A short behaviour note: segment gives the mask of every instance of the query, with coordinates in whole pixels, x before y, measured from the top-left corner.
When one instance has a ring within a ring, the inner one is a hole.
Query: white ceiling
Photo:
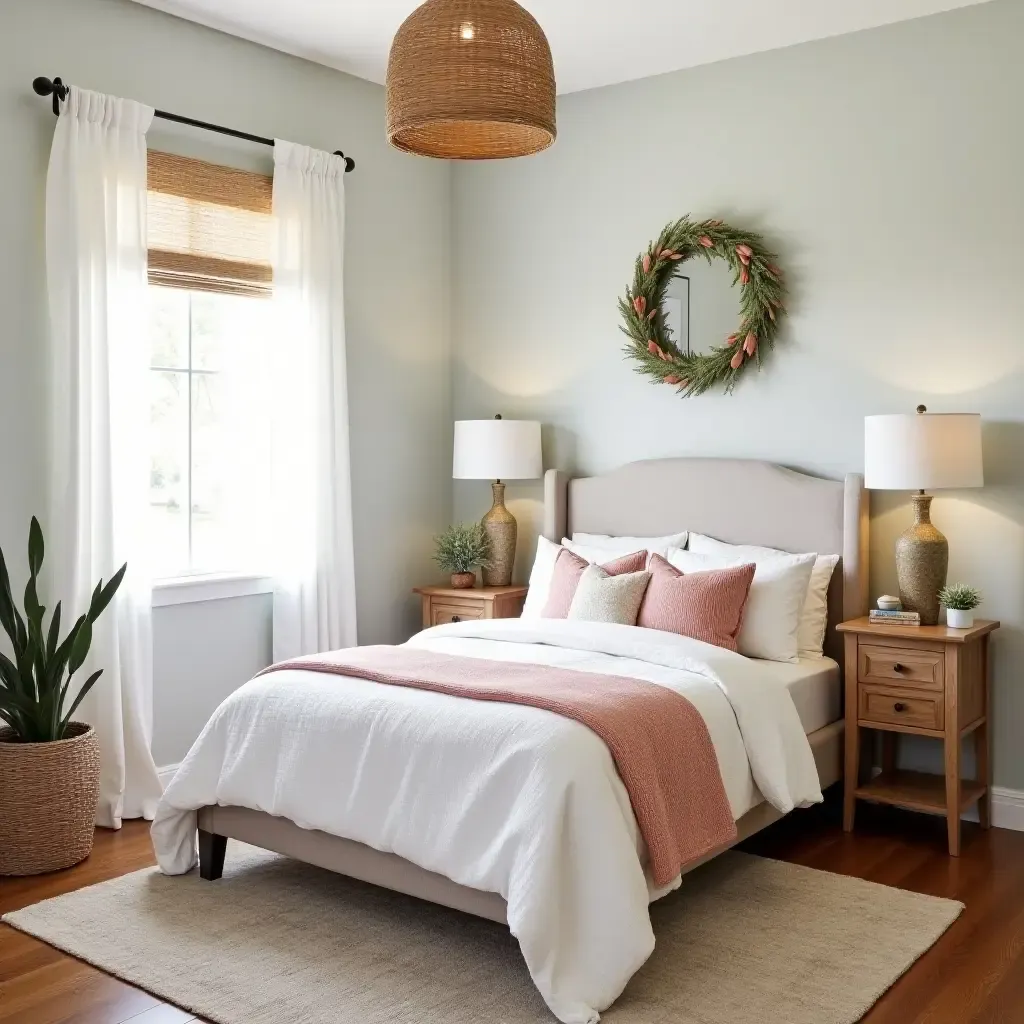
[[[524,0],[526,6],[545,28],[553,50],[560,94],[625,81],[968,6],[986,0]],[[418,0],[136,0],[181,17],[382,83],[390,44],[397,27],[418,4]]]

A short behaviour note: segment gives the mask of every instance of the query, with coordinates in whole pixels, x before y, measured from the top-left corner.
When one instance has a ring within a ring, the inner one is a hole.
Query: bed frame
[[[687,529],[730,542],[841,556],[830,585],[826,651],[843,665],[836,623],[865,613],[868,605],[867,570],[868,507],[861,475],[848,475],[843,482],[818,478],[765,462],[722,459],[679,458],[632,463],[605,475],[574,479],[554,469],[545,476],[544,536],[556,542],[574,531],[618,535],[659,536]],[[232,838],[349,876],[505,924],[506,902],[500,895],[467,888],[397,856],[318,831],[303,829],[287,819],[239,807],[209,806],[198,812],[201,877],[214,881],[222,874],[227,838]],[[841,778],[843,722],[839,720],[809,735],[823,789]],[[764,802],[739,820],[737,843],[782,817]]]

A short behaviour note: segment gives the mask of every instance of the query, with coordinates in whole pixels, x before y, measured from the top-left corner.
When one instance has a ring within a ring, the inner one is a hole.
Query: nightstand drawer
[[[858,682],[891,686],[896,683],[901,687],[942,691],[944,683],[944,652],[910,648],[901,648],[869,645],[861,643],[858,647]]]
[[[858,723],[869,727],[873,725],[895,725],[940,731],[944,725],[944,707],[942,695],[928,696],[921,694],[909,695],[868,685],[861,684],[858,688]]]
[[[485,608],[481,602],[442,601],[434,600],[431,604],[431,625],[440,625],[455,622],[471,620],[479,620],[485,618]]]

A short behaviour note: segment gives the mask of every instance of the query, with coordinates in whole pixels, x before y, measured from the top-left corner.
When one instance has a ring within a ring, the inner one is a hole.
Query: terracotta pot
[[[451,576],[451,587],[458,589],[471,589],[475,587],[476,583],[476,575],[473,571],[463,573],[453,573]]]
[[[11,728],[0,728],[0,875],[31,875],[67,868],[88,857],[92,849],[95,819],[99,795],[100,761],[99,746],[94,730],[86,724],[73,723],[68,727],[66,740],[47,743],[22,743]]]

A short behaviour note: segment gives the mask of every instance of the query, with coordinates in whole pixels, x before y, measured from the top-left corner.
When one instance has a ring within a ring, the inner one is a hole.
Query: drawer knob
[[[893,666],[893,670],[898,673],[902,673],[906,671],[906,666],[900,663],[895,663]]]
[[[461,617],[457,615],[453,615],[450,621],[453,623],[458,623],[462,621]]]
[[[894,710],[897,712],[903,712],[907,710],[907,706],[902,702],[896,702],[894,705]]]

